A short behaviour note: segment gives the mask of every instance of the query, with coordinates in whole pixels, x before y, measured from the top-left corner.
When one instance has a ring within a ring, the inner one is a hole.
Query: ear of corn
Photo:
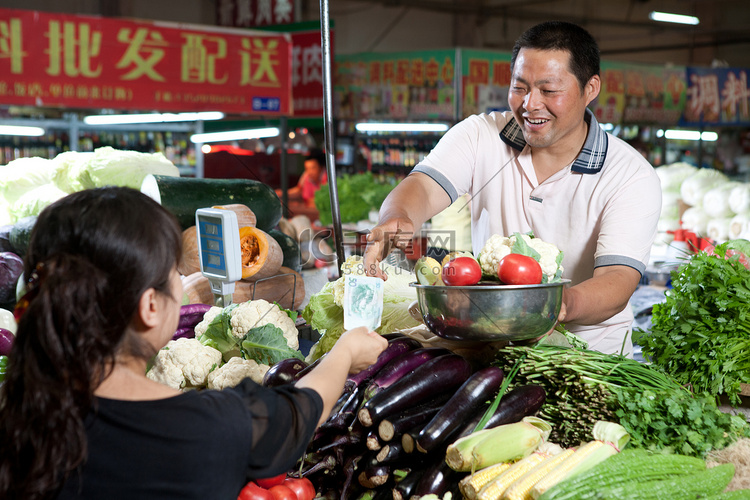
[[[541,453],[532,453],[532,454],[520,460],[480,489],[477,495],[477,500],[499,500],[510,485],[524,474],[543,461],[548,455]]]
[[[510,463],[506,462],[489,466],[463,478],[459,483],[459,488],[464,497],[470,500],[476,500],[480,489],[502,473],[511,467]]]
[[[463,472],[481,469],[497,463],[513,461],[529,455],[543,442],[547,439],[551,430],[551,425],[545,421],[536,417],[525,417],[522,421],[476,432],[449,445],[446,454],[446,463],[454,470]]]
[[[531,492],[536,483],[573,455],[576,452],[572,449],[568,449],[554,455],[550,455],[511,484],[505,492],[502,498],[509,500],[531,500]]]
[[[611,444],[600,441],[591,441],[579,447],[565,460],[561,462],[535,484],[532,489],[531,494],[532,498],[537,499],[551,487],[563,480],[585,471],[593,467],[618,452]]]
[[[606,443],[611,443],[620,452],[627,444],[630,440],[630,436],[626,429],[618,423],[605,421],[597,421],[593,427],[592,434],[595,441],[602,441]]]

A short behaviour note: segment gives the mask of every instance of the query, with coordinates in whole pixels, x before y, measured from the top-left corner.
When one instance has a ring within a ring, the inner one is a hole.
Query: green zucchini
[[[582,500],[598,498],[602,490],[635,480],[641,482],[663,480],[673,477],[685,477],[692,474],[704,471],[706,467],[704,461],[696,457],[670,454],[653,454],[643,449],[624,450],[624,451],[607,459],[588,470],[563,481],[552,487],[540,496],[538,500]]]
[[[737,490],[729,491],[721,493],[714,495],[703,497],[702,496],[703,500],[750,500],[750,489],[745,489],[741,490]]]
[[[283,253],[283,261],[282,266],[290,268],[297,272],[301,272],[301,255],[299,246],[295,239],[277,229],[272,229],[266,232],[275,239],[279,244]]]
[[[25,256],[30,240],[32,231],[37,219],[37,216],[29,216],[18,220],[11,229],[9,233],[9,243],[13,250],[13,252],[23,258]]]
[[[282,216],[281,201],[271,187],[261,182],[250,179],[213,179],[148,175],[142,183],[141,191],[157,201],[176,216],[183,230],[195,225],[195,213],[197,209],[210,207],[215,205],[244,204],[254,212],[257,218],[256,227],[267,232],[277,225]]]
[[[617,486],[601,490],[601,498],[608,499],[629,500],[639,500],[688,499],[696,498],[721,493],[731,481],[735,472],[735,466],[731,463],[726,463],[712,468],[686,475],[680,475],[657,481],[643,481],[635,475],[629,482],[624,482]]]

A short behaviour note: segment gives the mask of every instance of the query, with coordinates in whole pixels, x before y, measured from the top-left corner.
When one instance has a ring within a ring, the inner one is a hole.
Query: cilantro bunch
[[[644,356],[683,384],[690,386],[695,393],[705,393],[715,396],[725,394],[733,405],[739,405],[740,383],[750,383],[750,271],[739,261],[743,256],[729,251],[730,245],[724,244],[716,247],[714,256],[704,252],[696,253],[672,275],[672,289],[666,293],[666,301],[653,307],[652,326],[649,334],[642,331],[638,343],[642,346]]]
[[[741,437],[750,436],[750,428],[743,416],[724,413],[717,407],[714,398],[707,396],[694,396],[684,391],[660,391],[613,388],[619,408],[615,412],[619,422],[630,434],[630,446],[665,453],[675,453],[703,458],[711,451],[725,448]]]

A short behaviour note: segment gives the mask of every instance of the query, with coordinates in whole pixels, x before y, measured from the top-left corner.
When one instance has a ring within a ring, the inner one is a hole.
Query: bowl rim
[[[417,282],[410,282],[409,286],[419,289],[430,290],[480,290],[484,291],[491,290],[517,290],[547,288],[557,288],[571,283],[571,279],[561,279],[563,280],[548,283],[525,285],[513,285],[497,284],[495,285],[481,284],[459,286],[437,285],[424,285]],[[479,282],[483,284],[488,282]]]

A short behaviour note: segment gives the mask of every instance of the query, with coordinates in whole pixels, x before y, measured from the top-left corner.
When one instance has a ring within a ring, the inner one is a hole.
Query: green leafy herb
[[[367,219],[371,210],[378,210],[389,193],[395,186],[395,182],[382,181],[369,172],[358,174],[337,176],[336,180],[341,222],[346,223],[353,223]],[[314,198],[315,206],[319,212],[319,218],[322,225],[330,225],[332,221],[331,207],[328,183],[316,192]]]
[[[620,423],[628,432],[631,438],[630,445],[636,447],[664,453],[675,453],[703,458],[712,450],[723,449],[739,438],[750,435],[750,427],[743,416],[724,413],[716,405],[714,398],[707,396],[693,396],[683,391],[658,391],[615,388],[613,392],[620,407],[615,413]]]
[[[241,340],[241,349],[242,357],[246,359],[252,359],[260,363],[266,364],[270,366],[284,359],[291,358],[304,359],[300,352],[289,347],[281,329],[271,323],[255,328],[248,331],[247,335]]]
[[[716,246],[716,256],[701,252],[694,255],[672,275],[672,290],[667,291],[665,303],[654,305],[650,332],[640,331],[639,342],[642,346],[644,356],[682,383],[691,386],[696,393],[707,393],[715,396],[726,394],[733,405],[738,405],[741,383],[750,383],[750,271],[739,262],[740,255],[726,256],[727,245]]]

